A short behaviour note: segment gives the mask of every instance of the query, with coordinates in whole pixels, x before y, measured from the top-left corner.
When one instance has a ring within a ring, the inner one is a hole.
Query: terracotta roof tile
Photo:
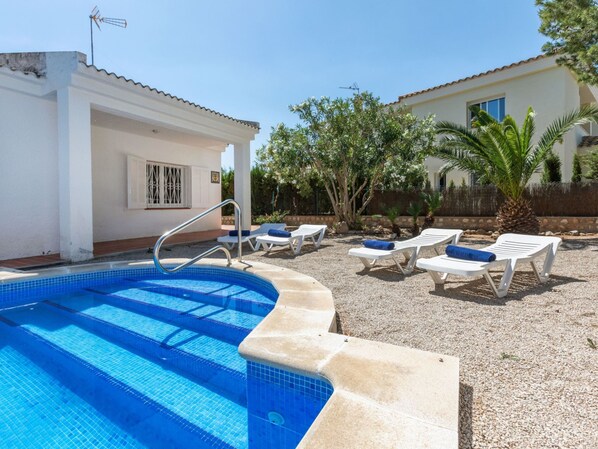
[[[589,147],[598,146],[598,136],[585,136],[583,137],[582,137],[581,141],[578,147],[580,148],[585,147]]]
[[[540,60],[548,56],[542,54],[537,56],[507,65],[487,71],[473,75],[450,82],[425,89],[406,94],[398,97],[398,100],[388,104],[396,104],[407,98],[411,97],[460,83],[481,77],[487,75],[505,70],[519,66],[528,63]]]
[[[200,105],[165,92],[136,81],[123,77],[125,76],[117,75],[113,72],[109,72],[104,69],[98,69],[96,66],[90,65],[81,62],[79,63],[91,69],[95,69],[98,73],[103,73],[107,75],[134,85],[162,95],[177,101],[202,110],[244,125],[259,130],[260,126],[258,122],[249,121],[238,119],[232,117],[218,112]]]

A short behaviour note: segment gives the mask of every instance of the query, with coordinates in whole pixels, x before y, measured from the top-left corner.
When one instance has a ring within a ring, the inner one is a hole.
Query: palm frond
[[[577,110],[571,111],[563,116],[558,118],[551,123],[539,139],[537,144],[530,153],[529,162],[526,167],[526,170],[532,173],[541,165],[556,143],[562,139],[564,135],[576,126],[592,122],[598,122],[598,105],[586,105]]]
[[[535,128],[535,114],[533,108],[529,108],[520,128],[511,116],[506,116],[502,123],[496,120],[486,112],[477,108],[471,108],[474,118],[472,129],[449,122],[440,122],[437,126],[437,133],[443,136],[437,156],[447,161],[445,172],[449,169],[457,169],[470,172],[493,183],[509,198],[517,200],[521,197],[527,184],[536,170],[542,163],[557,142],[563,138],[565,134],[577,125],[598,120],[598,106],[590,105],[569,113],[550,124],[536,145],[532,144]]]

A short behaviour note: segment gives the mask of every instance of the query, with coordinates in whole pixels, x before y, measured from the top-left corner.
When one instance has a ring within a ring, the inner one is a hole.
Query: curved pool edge
[[[234,262],[230,268],[253,274],[271,282],[280,294],[275,307],[239,346],[239,352],[245,359],[307,376],[327,380],[334,388],[332,395],[297,447],[305,449],[425,448],[454,449],[458,446],[459,358],[336,334],[336,313],[331,291],[313,278],[291,270],[255,261],[248,263]],[[0,272],[0,284],[24,280],[110,269],[142,268],[154,265],[152,261],[118,261],[51,268],[32,272]],[[227,267],[226,260],[204,259],[194,265],[199,266]],[[165,264],[180,263],[187,259],[166,259]]]

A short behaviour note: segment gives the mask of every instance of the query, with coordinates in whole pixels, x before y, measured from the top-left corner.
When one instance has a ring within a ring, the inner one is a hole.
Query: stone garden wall
[[[598,233],[598,217],[539,217],[541,225],[541,232],[567,232],[576,231],[584,233]],[[496,226],[496,221],[495,217],[454,217],[436,217],[435,227],[446,228],[455,228],[467,230],[475,230],[494,231]],[[302,224],[325,224],[331,227],[334,223],[334,216],[330,215],[290,215],[285,218],[285,223],[290,226],[298,226]],[[390,222],[386,217],[374,216],[363,216],[363,223],[369,227],[374,227],[380,225],[390,228]],[[406,216],[402,216],[395,219],[399,226],[407,228],[411,226],[411,217]],[[234,224],[234,217],[231,216],[222,216],[222,224]],[[423,217],[419,217],[418,222],[421,225],[424,219]]]

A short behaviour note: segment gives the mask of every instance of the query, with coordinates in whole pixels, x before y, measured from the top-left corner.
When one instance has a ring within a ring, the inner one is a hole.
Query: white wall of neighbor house
[[[57,253],[59,249],[59,225],[57,112],[55,97],[42,97],[26,94],[17,90],[4,88],[0,81],[0,260],[21,257],[34,256],[46,253]],[[37,82],[23,75],[10,74],[12,82],[31,84],[20,87],[35,90]]]
[[[540,136],[553,120],[580,106],[579,87],[575,79],[566,68],[555,66],[522,76],[483,85],[480,81],[476,88],[467,88],[467,81],[462,84],[463,90],[455,89],[459,84],[453,86],[453,91],[448,95],[430,98],[427,102],[420,99],[426,94],[404,99],[401,103],[407,105],[416,116],[423,117],[433,113],[438,121],[449,121],[466,125],[468,118],[468,105],[504,96],[506,113],[514,117],[518,124],[522,123],[529,106],[532,106],[536,114],[536,137]],[[562,144],[558,143],[554,148],[562,163],[563,181],[569,181],[571,177],[573,155],[577,150],[577,146],[580,136],[572,130],[564,139]],[[443,165],[442,161],[436,158],[429,158],[426,164],[429,168],[429,178],[433,186],[438,186],[438,173],[434,171]],[[452,171],[447,176],[447,185],[453,180],[458,187],[464,178],[468,184],[471,178],[467,172]],[[541,174],[535,174],[532,182],[539,182]]]
[[[218,203],[221,197],[221,184],[212,182],[209,178],[210,171],[221,171],[221,151],[194,146],[145,136],[120,130],[115,130],[99,126],[92,126],[93,208],[93,233],[95,242],[159,235],[200,213],[208,207]],[[127,159],[129,155],[149,161],[185,166],[201,167],[209,176],[201,181],[207,190],[207,196],[203,199],[205,207],[165,209],[128,208],[128,188]],[[221,211],[216,211],[183,232],[188,232],[221,228]],[[224,152],[225,144],[221,144]]]

